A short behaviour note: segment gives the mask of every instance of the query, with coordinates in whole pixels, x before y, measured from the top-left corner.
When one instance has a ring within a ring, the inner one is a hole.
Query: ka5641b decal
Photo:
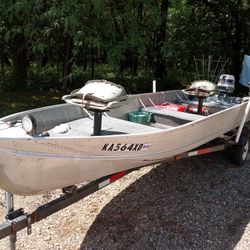
[[[105,143],[102,148],[102,151],[134,151],[147,150],[150,146],[150,144],[134,143],[130,144],[116,143]]]

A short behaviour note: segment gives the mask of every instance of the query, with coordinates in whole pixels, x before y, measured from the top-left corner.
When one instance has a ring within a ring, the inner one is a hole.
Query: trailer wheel
[[[247,159],[249,148],[249,134],[248,132],[243,130],[240,137],[238,144],[235,146],[234,151],[233,158],[233,162],[239,166],[243,166]]]

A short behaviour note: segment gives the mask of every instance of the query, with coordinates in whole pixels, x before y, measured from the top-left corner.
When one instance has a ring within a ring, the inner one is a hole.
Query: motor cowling
[[[232,75],[226,74],[222,74],[219,79],[217,86],[219,90],[220,93],[226,94],[233,93],[233,92],[235,88],[235,77]]]

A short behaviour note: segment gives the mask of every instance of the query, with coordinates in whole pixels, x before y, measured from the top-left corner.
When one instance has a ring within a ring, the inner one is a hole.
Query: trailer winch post
[[[236,145],[239,141],[240,136],[246,121],[250,108],[250,96],[248,99],[248,103],[245,109],[244,115],[241,121],[237,134],[235,140]]]
[[[14,211],[14,197],[13,193],[7,192],[5,193],[6,197],[7,209],[7,214],[9,214],[9,213]],[[15,245],[16,239],[15,232],[12,232],[12,235],[9,236],[9,244],[10,250],[15,250],[16,248],[16,243]]]

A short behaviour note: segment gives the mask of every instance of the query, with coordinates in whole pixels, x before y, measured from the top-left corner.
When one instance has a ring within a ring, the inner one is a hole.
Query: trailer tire
[[[236,165],[241,166],[243,166],[247,159],[249,148],[249,135],[248,131],[244,130],[243,130],[240,137],[239,141],[235,147],[234,148],[233,161]]]

